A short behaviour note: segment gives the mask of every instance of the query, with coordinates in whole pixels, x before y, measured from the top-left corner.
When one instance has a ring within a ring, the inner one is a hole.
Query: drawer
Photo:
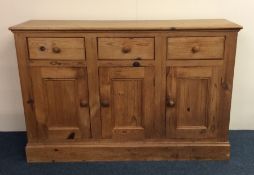
[[[154,38],[108,38],[104,37],[106,38],[98,38],[98,58],[101,59],[109,60],[113,60],[117,59],[117,60],[138,59],[144,60],[147,59],[154,59]]]
[[[28,46],[30,59],[48,59],[67,60],[81,60],[85,59],[85,45],[84,38],[28,38]]]
[[[167,58],[170,59],[223,59],[224,55],[224,44],[225,38],[223,37],[171,37],[173,38],[168,38],[168,43]]]

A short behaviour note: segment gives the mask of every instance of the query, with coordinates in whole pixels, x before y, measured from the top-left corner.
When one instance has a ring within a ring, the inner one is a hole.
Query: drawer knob
[[[44,51],[47,49],[43,46],[41,46],[40,45],[39,50],[43,52]]]
[[[109,107],[109,101],[107,100],[102,100],[101,102],[101,106],[104,107]]]
[[[131,48],[129,47],[123,47],[122,50],[123,53],[129,53],[131,50]]]
[[[55,53],[60,53],[61,51],[61,49],[57,47],[53,47],[52,51]]]
[[[192,52],[195,53],[199,52],[200,51],[200,47],[199,46],[196,46],[192,47]]]
[[[133,67],[140,67],[140,63],[135,61],[133,64]]]
[[[80,103],[80,107],[88,107],[88,101],[86,100],[81,100]]]
[[[167,98],[166,103],[167,106],[170,107],[174,107],[175,105],[175,101],[173,99],[169,98]]]

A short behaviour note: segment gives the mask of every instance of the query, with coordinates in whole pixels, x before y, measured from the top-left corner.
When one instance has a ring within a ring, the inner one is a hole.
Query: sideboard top
[[[71,31],[94,30],[152,30],[203,30],[210,29],[214,30],[216,29],[221,30],[225,29],[234,30],[241,30],[242,26],[224,19],[200,19],[196,20],[128,20],[124,21],[112,20],[97,21],[91,20],[30,20],[26,22],[19,24],[9,28],[10,30],[15,31],[26,31],[24,30],[36,31],[40,30],[47,31],[56,31],[54,30],[60,31],[73,30]]]

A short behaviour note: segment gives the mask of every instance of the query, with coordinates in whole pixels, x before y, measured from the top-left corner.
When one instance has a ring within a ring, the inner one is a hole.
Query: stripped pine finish
[[[28,141],[26,148],[27,162],[127,160],[176,160],[196,159],[221,160],[230,158],[230,145],[228,139],[228,134],[237,34],[242,27],[226,20],[183,20],[161,21],[45,21],[36,20],[23,23],[10,28],[14,32],[18,61],[19,71],[27,129]]]
[[[53,59],[60,60],[84,60],[85,58],[85,53],[84,38],[28,38],[28,47],[29,51],[30,59],[36,59],[41,60],[46,59],[50,59],[55,60]]]

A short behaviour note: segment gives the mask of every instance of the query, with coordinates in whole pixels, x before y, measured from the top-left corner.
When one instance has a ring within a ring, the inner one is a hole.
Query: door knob
[[[107,100],[102,100],[101,102],[101,106],[104,107],[109,107],[109,101]]]
[[[167,98],[166,103],[167,106],[170,107],[174,107],[175,105],[175,101],[173,99],[169,98]]]

